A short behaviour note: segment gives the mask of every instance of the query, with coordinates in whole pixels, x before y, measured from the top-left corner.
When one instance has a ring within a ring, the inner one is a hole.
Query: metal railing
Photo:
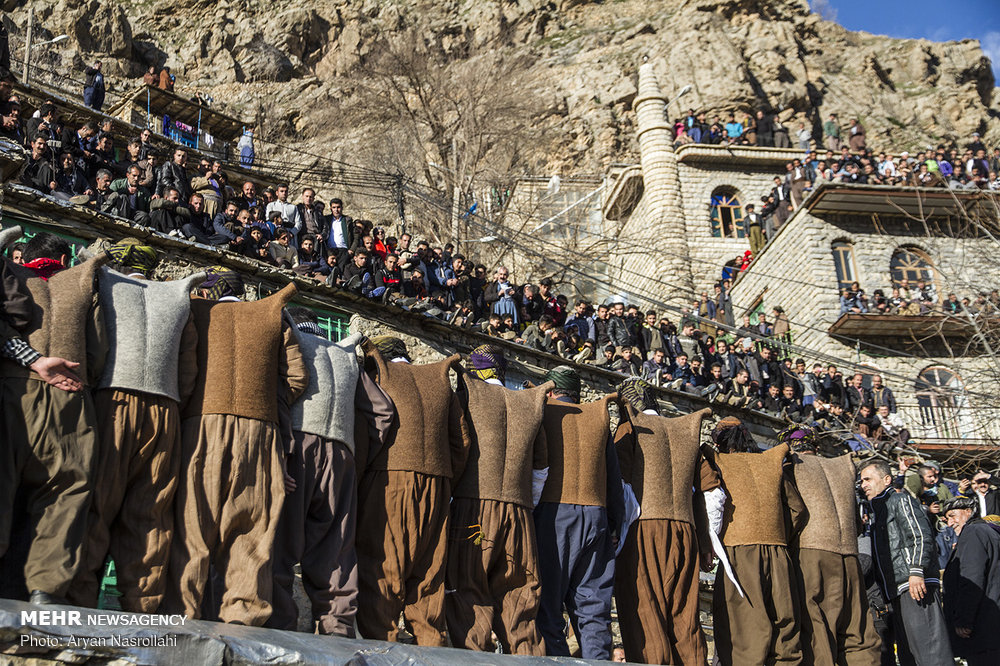
[[[1000,444],[1000,408],[992,407],[973,408],[969,406],[935,405],[922,405],[914,403],[898,404],[898,412],[914,440],[919,442],[925,440],[991,440]]]

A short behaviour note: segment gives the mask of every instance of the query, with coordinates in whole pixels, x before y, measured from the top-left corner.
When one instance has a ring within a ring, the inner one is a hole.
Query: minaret
[[[693,282],[677,161],[673,148],[673,126],[666,115],[667,101],[659,86],[651,63],[643,63],[639,69],[638,92],[633,104],[637,122],[637,135],[644,188],[643,198],[622,230],[621,238],[631,245],[649,248],[647,252],[626,254],[623,258],[622,282],[641,288],[643,293],[672,304],[688,304],[692,301]],[[661,283],[666,282],[678,288],[672,288]]]

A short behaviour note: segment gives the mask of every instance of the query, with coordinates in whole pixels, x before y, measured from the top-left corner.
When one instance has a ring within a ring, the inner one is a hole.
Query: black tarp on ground
[[[546,664],[590,664],[607,663],[568,658],[517,657],[446,648],[429,648],[385,642],[346,639],[201,621],[186,621],[183,626],[106,626],[110,622],[120,622],[149,616],[111,611],[97,611],[67,606],[38,606],[13,600],[0,600],[0,663],[25,664],[65,663],[200,666],[267,664],[390,665],[458,664],[473,666],[492,664],[539,666]],[[36,614],[32,621],[21,613],[34,611],[78,611],[79,626],[67,624],[68,617],[55,618]],[[171,637],[169,646],[121,646],[112,639],[117,635],[122,643],[137,640],[161,644]]]

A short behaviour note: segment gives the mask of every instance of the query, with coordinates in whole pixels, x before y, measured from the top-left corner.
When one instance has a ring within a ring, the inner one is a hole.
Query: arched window
[[[929,437],[946,438],[958,438],[970,436],[972,427],[964,384],[961,379],[955,372],[944,366],[930,366],[919,374],[915,387],[921,423],[927,429]]]
[[[935,274],[933,265],[926,253],[917,248],[909,247],[901,247],[894,251],[890,264],[890,272],[893,285],[899,285],[905,278],[912,287],[917,281],[922,281],[929,285],[933,285]]]
[[[832,251],[835,269],[838,285],[838,290],[849,289],[854,281],[858,280],[857,276],[858,272],[855,263],[853,251],[853,244],[846,241],[837,241],[832,244]]]
[[[711,213],[712,233],[713,237],[732,238],[745,238],[742,222],[743,218],[743,209],[737,194],[730,189],[718,189],[711,195]]]

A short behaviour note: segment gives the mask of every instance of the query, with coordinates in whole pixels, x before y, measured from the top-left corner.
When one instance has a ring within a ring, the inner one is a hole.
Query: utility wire
[[[867,349],[881,351],[896,357],[900,356],[920,361],[926,360],[924,357],[879,345],[872,342],[843,335],[831,334],[825,329],[797,320],[789,319],[789,323],[802,330],[809,330],[828,335],[850,346],[861,344]],[[622,266],[620,270],[655,282],[700,300],[701,294],[696,290],[672,283]],[[619,237],[613,237],[583,229],[578,225],[574,225],[583,234],[595,237],[613,244],[630,246],[637,253],[643,252],[646,248],[641,248],[633,241],[624,240]],[[827,291],[830,287],[800,281],[794,278],[773,275],[757,270],[755,274],[768,278],[791,282],[797,285],[814,287]],[[714,266],[726,266],[710,260],[692,256],[686,257],[678,253],[656,248],[655,253],[681,258],[690,261]],[[946,317],[959,319],[965,323],[966,319],[945,313]],[[501,229],[498,224],[495,229]]]
[[[377,193],[383,193],[397,182],[398,175],[370,168],[310,152],[303,149],[267,140],[256,136],[255,140],[290,152],[313,157],[320,161],[338,165],[340,174],[331,167],[328,172],[317,165],[301,168],[297,162],[263,157],[258,161],[261,165],[282,168],[301,175],[312,175],[329,178],[337,184],[353,189]],[[667,310],[683,314],[731,332],[736,332],[737,328],[706,319],[692,313],[685,313],[678,307],[660,301],[632,283],[620,281],[636,295]],[[679,292],[700,298],[700,293],[692,289],[622,267],[621,271],[645,278]],[[421,184],[404,175],[404,187],[426,203],[439,208],[443,212],[450,212],[450,206],[434,200],[415,190]],[[864,344],[868,347],[919,360],[925,360],[920,357],[845,336],[834,336],[839,340]],[[867,368],[849,361],[845,363],[837,357],[796,345],[784,345],[791,349],[806,351],[816,357],[835,360],[848,367]],[[579,232],[616,245],[636,245],[632,242],[579,228]],[[84,82],[38,64],[31,64],[28,68],[47,73],[62,80],[80,84]],[[726,265],[700,258],[682,255],[658,248],[656,252],[717,267]],[[519,242],[515,236],[508,241],[510,245],[551,262],[549,257]],[[568,266],[564,268],[607,287],[610,292],[616,291],[610,281],[595,280],[593,275]],[[501,231],[499,225],[486,225],[479,221],[480,215],[474,213],[466,216],[479,226],[496,233]],[[789,320],[798,328],[815,331],[827,334],[825,330],[801,322]],[[782,276],[774,276],[757,272],[764,277],[789,281],[825,289],[830,288],[813,285]],[[557,250],[574,254],[592,262],[594,258],[557,246]],[[123,95],[106,89],[106,94],[122,100]],[[883,371],[885,376],[895,376],[909,382],[909,378]],[[355,178],[346,177],[346,169],[352,170]],[[534,231],[553,220],[549,219],[541,223]],[[389,200],[393,198],[391,194],[384,194],[382,198]],[[12,57],[13,61],[23,64],[22,60]],[[752,335],[755,339],[764,340],[762,336]],[[60,89],[70,94],[74,91]],[[973,393],[965,392],[969,395],[980,395]],[[644,249],[636,247],[637,252]]]
[[[783,344],[782,346],[803,356],[810,356],[843,366],[860,370],[870,371],[871,368],[830,354],[796,344]],[[644,294],[633,285],[623,282],[627,286],[638,292],[650,302],[666,310],[685,315],[694,320],[707,323],[734,333],[738,331],[736,327],[723,324],[689,313],[684,313],[680,307],[669,304]],[[534,247],[522,244],[515,239],[508,238],[507,242],[524,252],[550,262],[549,257]],[[425,202],[444,211],[450,210],[450,207],[425,195],[425,193],[418,190],[408,189],[409,192]],[[595,279],[594,275],[582,271],[573,266],[568,265],[563,268],[568,271],[607,287],[613,292],[610,282]],[[495,235],[503,232],[498,226],[482,222],[478,213],[467,216],[473,223]],[[880,371],[881,376],[894,378],[908,384],[913,381],[912,377],[905,376],[891,371]],[[991,399],[989,395],[966,390],[965,395]],[[768,338],[751,332],[750,337],[754,339],[767,342]],[[536,245],[539,241],[546,246],[553,243],[540,239],[535,239]],[[593,258],[580,255],[589,260]],[[565,251],[563,247],[558,249]]]

